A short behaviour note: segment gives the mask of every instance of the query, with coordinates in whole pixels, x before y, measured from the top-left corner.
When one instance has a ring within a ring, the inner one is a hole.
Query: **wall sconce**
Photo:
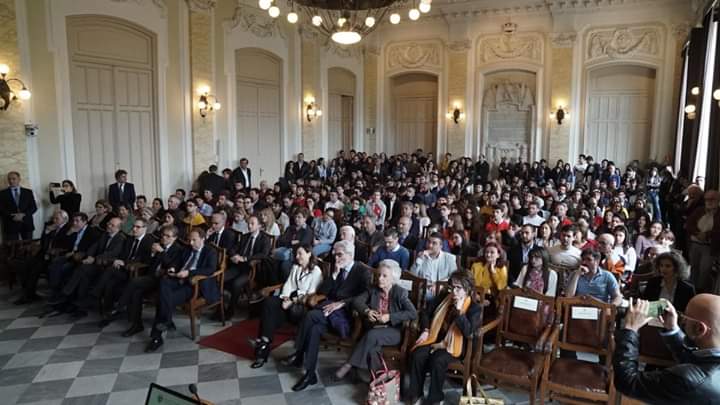
[[[9,66],[5,64],[0,64],[0,99],[4,102],[0,106],[0,110],[6,111],[12,102],[16,100],[18,97],[22,100],[26,100],[31,97],[31,93],[20,79],[14,78],[7,79],[7,75],[9,74],[10,70]],[[16,82],[20,84],[21,88],[17,94],[13,92],[10,86],[10,82]]]
[[[566,118],[569,118],[569,112],[566,107],[559,105],[556,111],[551,112],[550,114],[550,118],[552,119],[556,119],[558,124],[558,125],[562,125],[562,121]]]
[[[452,119],[456,125],[457,124],[458,124],[461,119],[462,121],[465,117],[465,113],[462,112],[459,105],[455,104],[452,112],[448,112],[446,115],[447,119]]]
[[[713,99],[718,102],[718,106],[720,107],[720,88],[718,89],[716,89],[713,93]]]
[[[696,118],[696,106],[693,104],[688,104],[684,109],[685,112],[688,120],[693,120]]]
[[[209,94],[210,90],[209,86],[201,86],[198,90],[199,96],[199,100],[197,104],[201,117],[205,118],[209,112],[216,111],[221,109],[221,104],[218,100],[216,96]]]
[[[318,107],[313,96],[309,96],[305,98],[306,108],[306,117],[308,122],[311,122],[313,119],[321,117],[323,112]]]

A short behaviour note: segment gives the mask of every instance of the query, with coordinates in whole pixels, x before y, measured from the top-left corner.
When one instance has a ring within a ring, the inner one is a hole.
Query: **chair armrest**
[[[277,284],[275,285],[269,286],[264,288],[260,290],[260,294],[265,297],[267,297],[271,295],[276,291],[282,288],[283,284]]]
[[[549,337],[553,330],[553,325],[548,325],[543,331],[542,333],[536,342],[534,346],[534,350],[542,352],[547,353],[548,351],[546,347],[546,343]]]
[[[127,266],[127,270],[129,271],[131,278],[135,278],[138,274],[141,269],[144,269],[150,267],[146,264],[137,262],[139,263],[129,263]]]
[[[307,298],[307,305],[312,308],[318,305],[318,303],[327,298],[326,295],[322,294],[313,294],[308,297]]]
[[[479,328],[479,333],[481,338],[486,334],[492,330],[498,327],[499,323],[500,323],[500,319],[499,318],[493,320]]]
[[[551,353],[556,345],[557,341],[559,337],[559,334],[562,328],[562,324],[557,324],[553,326],[552,331],[549,336],[545,343],[545,347],[544,347],[543,351],[547,353]]]
[[[191,283],[191,285],[195,285],[199,284],[199,282],[212,277],[213,276],[198,275],[196,275],[192,277],[190,281]]]

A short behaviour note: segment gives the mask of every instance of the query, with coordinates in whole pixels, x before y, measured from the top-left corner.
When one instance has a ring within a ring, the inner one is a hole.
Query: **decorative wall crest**
[[[542,38],[537,34],[532,33],[524,34],[510,32],[508,33],[484,36],[480,40],[478,46],[478,59],[479,63],[488,63],[490,62],[523,59],[538,63],[542,63]]]
[[[483,99],[483,105],[491,109],[499,109],[503,106],[513,106],[520,110],[529,110],[535,103],[531,88],[527,84],[520,82],[511,82],[507,80],[503,80],[502,82],[493,84],[485,91]]]
[[[167,15],[167,7],[166,0],[112,0],[110,1],[126,3],[129,2],[133,2],[141,5],[145,3],[150,3],[154,5],[161,10],[161,15],[164,19]]]
[[[587,36],[587,59],[608,58],[612,59],[633,56],[641,56],[657,58],[661,56],[661,48],[660,43],[662,37],[658,27],[654,26],[646,26],[644,27],[625,27],[595,30],[590,32]]]
[[[550,36],[551,43],[554,48],[571,48],[573,47],[577,37],[577,32],[559,32],[557,33],[551,33]]]
[[[249,32],[258,37],[263,38],[271,37],[277,35],[285,40],[285,34],[277,22],[277,20],[264,15],[257,14],[250,8],[242,4],[239,0],[236,7],[232,18],[226,26],[226,31],[232,31],[238,26],[243,30]]]
[[[399,68],[406,68],[411,69],[423,67],[428,67],[441,68],[443,63],[441,43],[434,41],[428,41],[424,42],[408,42],[393,44],[389,46],[387,50],[386,65],[388,70]]]
[[[216,6],[217,0],[186,0],[189,7],[191,11],[196,12],[208,12],[212,10]]]

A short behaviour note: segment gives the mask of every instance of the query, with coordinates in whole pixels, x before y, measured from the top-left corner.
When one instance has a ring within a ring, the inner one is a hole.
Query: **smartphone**
[[[659,299],[661,300],[653,301],[649,302],[648,316],[656,318],[664,314],[664,313],[668,307],[668,301],[664,299]]]

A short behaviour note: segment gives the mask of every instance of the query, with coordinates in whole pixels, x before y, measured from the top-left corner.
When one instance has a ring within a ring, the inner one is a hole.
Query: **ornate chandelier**
[[[287,21],[292,24],[297,24],[302,13],[305,22],[309,22],[314,29],[323,35],[342,45],[351,45],[359,42],[373,31],[380,24],[387,19],[393,26],[398,24],[402,21],[401,13],[405,7],[409,7],[407,14],[408,19],[412,21],[418,20],[422,14],[430,12],[432,0],[287,0]],[[278,18],[281,14],[281,10],[277,3],[281,0],[259,0],[258,4],[261,9],[266,10],[272,18]]]

